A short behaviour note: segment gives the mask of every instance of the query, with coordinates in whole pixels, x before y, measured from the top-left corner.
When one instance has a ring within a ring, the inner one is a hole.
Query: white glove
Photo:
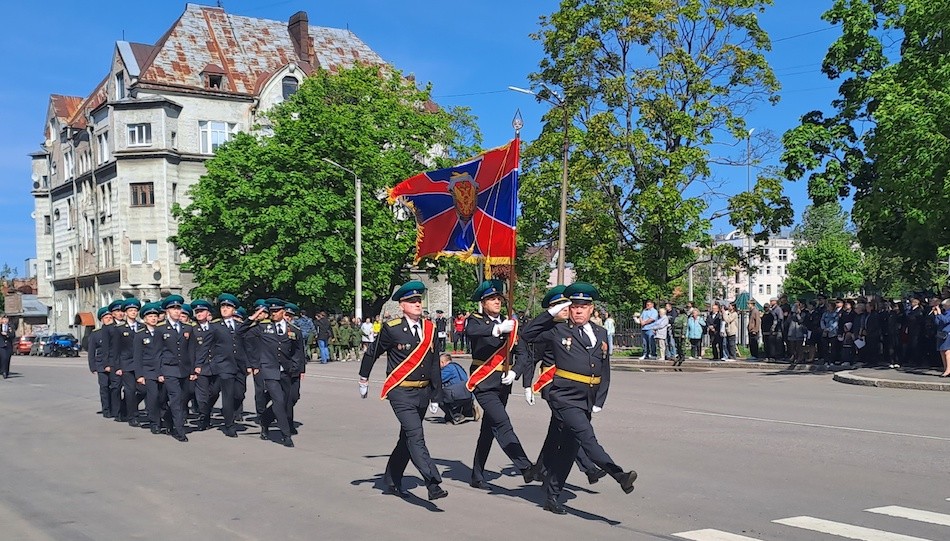
[[[368,382],[360,382],[359,385],[359,391],[360,395],[363,399],[367,398],[368,392],[369,387]]]
[[[430,403],[428,408],[430,413],[435,414],[438,412],[439,406],[437,403],[431,402]]]
[[[602,408],[597,406],[593,406],[592,409],[592,413],[598,413],[603,410],[602,409]]]
[[[515,381],[516,377],[516,372],[509,370],[502,375],[501,382],[504,385],[511,385]]]
[[[529,387],[529,388],[524,389],[526,402],[530,405],[533,406],[535,403],[535,399],[533,389]]]
[[[547,311],[553,317],[557,316],[563,309],[568,308],[572,304],[570,300],[566,300],[554,305],[550,306]]]
[[[495,325],[493,329],[493,334],[496,338],[502,334],[513,332],[515,324],[513,320],[509,319],[499,324]]]

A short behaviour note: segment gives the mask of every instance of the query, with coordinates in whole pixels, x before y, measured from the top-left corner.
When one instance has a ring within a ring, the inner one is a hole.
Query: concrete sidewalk
[[[950,391],[950,378],[940,378],[941,371],[937,369],[916,368],[892,369],[880,367],[882,368],[860,368],[839,372],[834,375],[834,381],[856,385],[890,388],[943,391]]]

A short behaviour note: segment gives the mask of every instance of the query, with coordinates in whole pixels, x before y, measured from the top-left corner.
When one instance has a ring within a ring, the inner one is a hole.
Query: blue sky
[[[535,103],[532,97],[505,90],[508,85],[527,86],[527,75],[535,70],[542,55],[541,46],[528,36],[538,29],[538,16],[554,12],[559,4],[554,1],[517,2],[494,0],[466,3],[413,0],[350,0],[343,2],[225,0],[224,9],[235,14],[286,21],[297,10],[307,10],[311,25],[349,28],[386,60],[423,82],[432,81],[435,100],[443,105],[466,105],[478,117],[487,147],[503,144],[512,136],[511,118],[519,107],[525,120],[522,138],[530,142],[540,131],[540,118],[548,105]],[[35,256],[29,153],[39,148],[50,93],[86,96],[106,74],[116,40],[155,43],[184,10],[184,2],[166,0],[143,2],[101,0],[91,3],[53,0],[44,2],[14,2],[4,7],[8,23],[0,37],[0,49],[4,50],[4,82],[0,84],[0,116],[6,129],[0,130],[0,225],[4,240],[0,245],[0,265],[7,263],[24,273],[24,259]],[[801,115],[813,109],[828,109],[838,85],[820,74],[821,59],[839,32],[819,18],[831,2],[778,0],[761,20],[774,42],[769,59],[783,85],[778,106],[762,105],[748,116],[748,125],[758,131],[770,130],[778,136],[797,124]],[[728,181],[724,190],[734,194],[746,189],[745,168],[719,168],[716,174]],[[786,185],[798,217],[808,202],[803,181]],[[716,223],[716,233],[729,228],[727,223]],[[777,154],[768,160],[775,164]]]

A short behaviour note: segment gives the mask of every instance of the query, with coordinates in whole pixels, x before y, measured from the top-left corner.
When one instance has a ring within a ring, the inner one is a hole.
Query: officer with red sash
[[[422,296],[426,287],[420,281],[411,281],[398,288],[391,300],[398,301],[404,317],[385,322],[374,343],[366,349],[359,371],[359,387],[361,398],[368,396],[368,377],[379,355],[387,354],[387,376],[380,397],[388,400],[400,424],[399,438],[387,464],[384,477],[388,492],[405,498],[411,495],[402,486],[403,474],[410,459],[421,474],[428,490],[428,500],[434,500],[446,497],[449,493],[440,487],[441,476],[427,449],[423,432],[423,421],[427,407],[433,413],[437,412],[441,391],[441,371],[436,350],[435,328],[432,322],[422,318]]]
[[[482,313],[473,313],[469,318],[466,328],[466,336],[471,345],[472,357],[468,389],[474,392],[476,399],[483,410],[482,422],[476,446],[470,486],[486,490],[491,489],[484,477],[484,471],[493,439],[498,441],[501,448],[521,472],[526,483],[535,479],[535,469],[515,433],[505,407],[511,392],[512,383],[525,372],[531,369],[532,362],[517,342],[516,324],[515,320],[505,318],[501,313],[503,295],[500,281],[488,280],[479,285],[471,300],[481,302]],[[506,367],[506,357],[511,363]]]
[[[599,294],[593,285],[578,282],[567,287],[563,294],[570,300],[553,305],[530,322],[522,331],[522,339],[531,342],[544,341],[553,354],[554,370],[541,375],[541,382],[548,381],[547,399],[557,426],[555,452],[544,452],[544,458],[546,499],[544,509],[556,514],[565,514],[566,510],[558,500],[577,453],[578,447],[582,448],[591,460],[619,483],[625,493],[632,493],[637,475],[635,471],[625,471],[613,461],[596,439],[591,422],[592,413],[598,413],[604,406],[609,386],[610,369],[606,330],[590,321],[593,305]],[[554,319],[565,307],[569,307],[568,321],[559,322]]]

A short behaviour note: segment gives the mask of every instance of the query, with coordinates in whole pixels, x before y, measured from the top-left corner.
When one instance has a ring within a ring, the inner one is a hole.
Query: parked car
[[[75,357],[79,355],[80,345],[79,340],[71,334],[57,334],[52,336],[46,347],[45,355],[50,356],[68,356]]]
[[[16,345],[15,353],[21,355],[27,355],[31,353],[32,346],[35,341],[37,337],[31,334],[21,336]]]
[[[48,345],[52,339],[52,335],[47,335],[45,336],[41,336],[36,338],[31,347],[29,355],[34,356],[43,356],[48,354]]]

